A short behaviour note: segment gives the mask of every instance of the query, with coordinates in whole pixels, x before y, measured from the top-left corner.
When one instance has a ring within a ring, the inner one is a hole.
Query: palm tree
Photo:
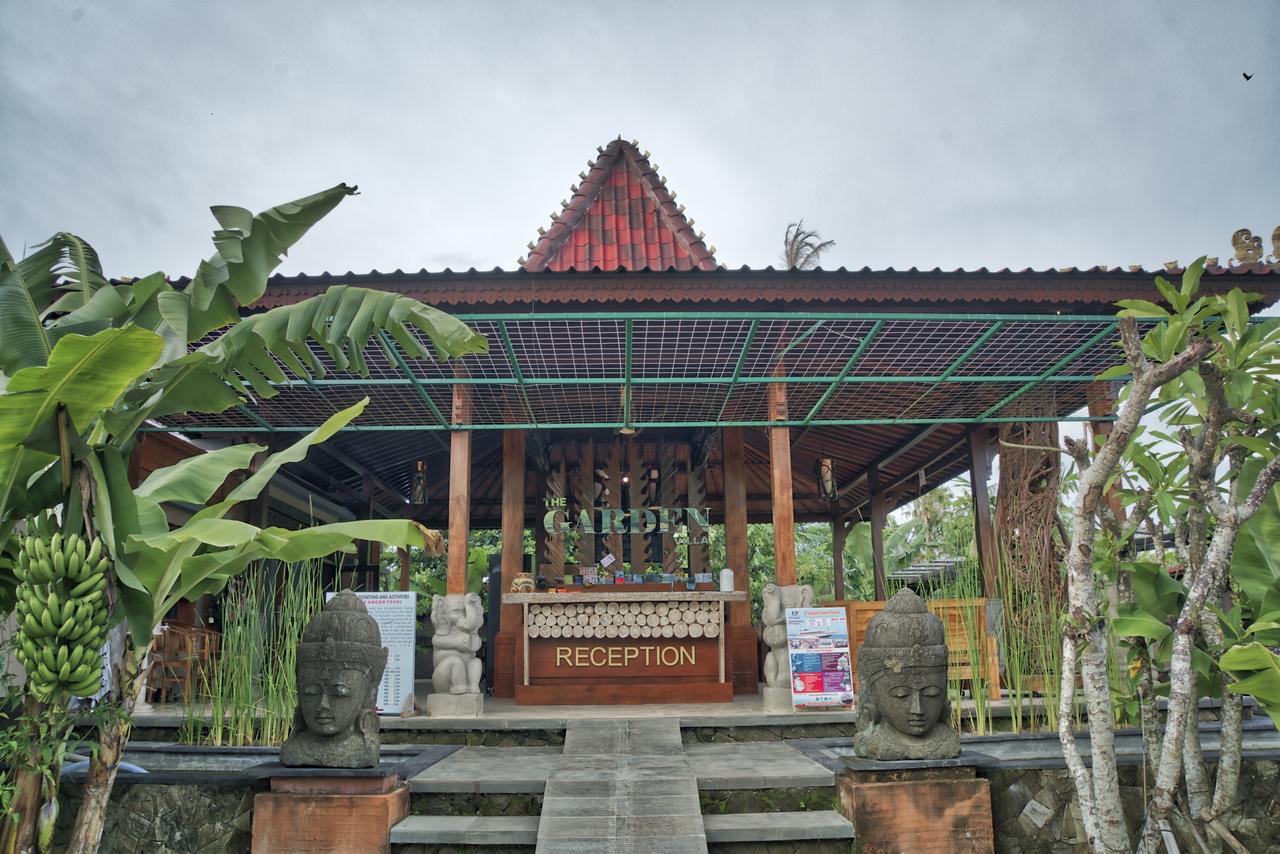
[[[814,230],[806,230],[802,220],[788,224],[786,231],[782,259],[787,269],[804,270],[816,267],[822,253],[836,244],[834,240],[823,241],[820,234]]]

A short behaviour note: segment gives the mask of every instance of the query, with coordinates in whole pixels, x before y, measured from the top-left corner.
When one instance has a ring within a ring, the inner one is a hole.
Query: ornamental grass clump
[[[322,560],[283,565],[273,561],[257,563],[229,585],[222,598],[222,653],[206,674],[200,694],[186,701],[182,741],[219,746],[279,745],[291,735],[296,697],[296,648],[306,625],[323,604]]]

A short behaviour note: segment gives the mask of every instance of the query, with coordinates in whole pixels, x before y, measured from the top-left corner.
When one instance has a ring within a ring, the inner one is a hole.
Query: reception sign
[[[848,628],[845,608],[806,608],[786,609],[793,707],[851,707],[853,702]]]
[[[388,650],[388,660],[377,694],[377,710],[379,714],[400,714],[408,708],[414,691],[414,651],[416,620],[416,592],[356,592],[379,627],[382,643]],[[325,600],[333,597],[334,593],[328,593]]]

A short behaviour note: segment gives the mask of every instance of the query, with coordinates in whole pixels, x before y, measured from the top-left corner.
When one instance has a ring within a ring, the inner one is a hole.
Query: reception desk
[[[733,684],[726,672],[725,603],[746,601],[746,592],[690,591],[611,591],[606,588],[599,591],[507,594],[503,603],[521,605],[520,648],[523,676],[514,689],[517,704],[608,704],[710,702],[731,702]]]

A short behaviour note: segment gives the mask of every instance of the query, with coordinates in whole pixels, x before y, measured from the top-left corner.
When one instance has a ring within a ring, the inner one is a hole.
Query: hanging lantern
[[[411,504],[418,507],[426,506],[428,499],[428,493],[425,466],[425,460],[418,459],[415,464],[415,468],[412,480],[411,497]]]
[[[835,501],[838,496],[835,480],[834,464],[832,458],[821,458],[818,462],[818,484],[821,497],[829,501]]]

